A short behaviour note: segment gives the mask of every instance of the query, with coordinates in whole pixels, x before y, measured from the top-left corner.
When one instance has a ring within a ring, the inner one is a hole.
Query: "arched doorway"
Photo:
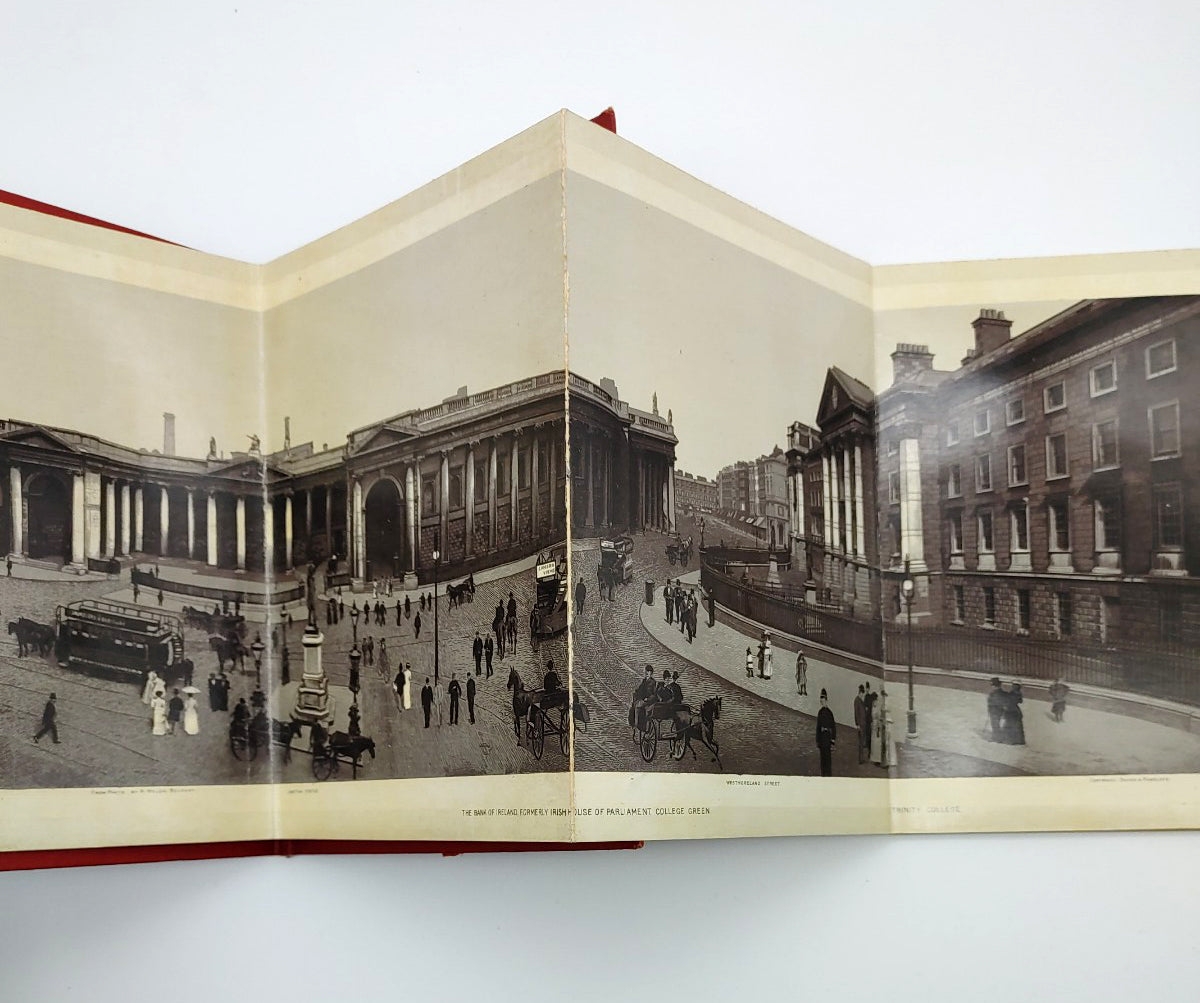
[[[395,482],[387,478],[381,478],[369,489],[365,502],[366,567],[363,574],[368,580],[381,577],[395,577],[402,574],[405,542],[404,537],[405,526],[403,497]]]
[[[60,479],[52,474],[40,473],[30,478],[24,491],[28,506],[28,528],[27,551],[28,557],[70,561],[72,545],[72,502],[70,488]]]

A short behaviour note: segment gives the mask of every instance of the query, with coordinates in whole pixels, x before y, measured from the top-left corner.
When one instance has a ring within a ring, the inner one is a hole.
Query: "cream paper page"
[[[907,695],[911,670],[915,728],[896,715],[900,756],[891,787],[896,832],[1191,827],[1200,819],[1195,634],[1197,418],[1194,408],[1200,327],[1200,253],[1168,252],[875,268],[876,372],[882,553],[894,555],[883,576],[887,686]],[[913,584],[911,608],[903,592],[905,556]],[[903,485],[889,498],[888,481]]]
[[[211,612],[216,567],[209,567],[208,491],[220,490],[223,529],[232,540],[231,507],[235,494],[252,501],[262,493],[259,480],[243,478],[237,455],[258,425],[262,380],[258,269],[169,245],[8,207],[0,207],[0,339],[10,363],[0,410],[0,553],[0,608],[8,629],[0,638],[0,848],[27,849],[267,838],[272,834],[271,759],[266,752],[253,763],[230,755],[225,715],[212,710],[204,680],[217,668],[207,629],[183,616],[185,605]],[[254,675],[229,665],[230,699],[252,696]],[[159,703],[144,672],[153,665],[164,681]]]
[[[572,582],[572,688],[584,712],[575,714],[575,837],[584,840],[718,837],[819,832],[884,832],[890,829],[888,770],[859,753],[853,703],[859,685],[880,689],[873,522],[869,384],[874,370],[870,268],[737,202],[609,133],[568,117],[566,187],[569,295]],[[827,547],[810,511],[835,494],[840,509],[836,546]],[[826,778],[816,732],[823,694],[836,736]],[[666,588],[683,598],[683,617],[664,606]],[[801,478],[802,459],[811,456],[819,473],[816,481]],[[803,685],[796,674],[799,653],[807,660]],[[824,632],[817,643],[803,633]]]

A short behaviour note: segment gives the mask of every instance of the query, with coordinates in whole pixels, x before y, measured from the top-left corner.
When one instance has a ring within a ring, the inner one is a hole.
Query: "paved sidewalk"
[[[1029,692],[1023,705],[1027,745],[1011,746],[990,741],[984,691],[918,683],[913,689],[920,736],[912,743],[917,747],[984,759],[1036,775],[1068,775],[1194,772],[1200,765],[1200,734],[1091,706],[1070,706],[1062,723],[1053,722],[1044,693]],[[747,645],[756,656],[760,630],[748,620],[739,625],[755,633],[753,637],[720,618],[713,628],[707,626],[706,610],[702,605],[696,640],[690,645],[675,625],[666,623],[660,588],[653,607],[641,605],[641,620],[649,633],[675,653],[745,689],[807,714],[815,715],[821,688],[826,688],[837,723],[853,726],[853,698],[860,683],[870,680],[873,688],[880,689],[879,679],[839,664],[801,639],[773,633],[774,669],[772,680],[746,677],[744,666]],[[907,685],[888,669],[888,705],[899,740],[906,726]],[[808,659],[808,696],[797,695],[795,679],[795,652],[803,643]],[[684,585],[698,585],[698,571],[681,576]],[[741,619],[721,609],[722,618]]]

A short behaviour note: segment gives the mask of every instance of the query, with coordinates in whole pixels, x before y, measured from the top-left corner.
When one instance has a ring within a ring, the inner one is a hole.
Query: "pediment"
[[[24,426],[0,434],[0,442],[16,444],[41,451],[64,453],[73,455],[80,454],[80,449],[51,430],[41,426]]]
[[[385,423],[377,428],[364,433],[363,437],[351,444],[351,452],[357,454],[367,450],[373,450],[406,443],[412,439],[416,433],[414,429],[406,426],[390,423]]]
[[[826,425],[849,410],[866,416],[873,406],[874,395],[868,386],[835,367],[831,367],[827,373],[817,412],[817,425],[824,429]]]

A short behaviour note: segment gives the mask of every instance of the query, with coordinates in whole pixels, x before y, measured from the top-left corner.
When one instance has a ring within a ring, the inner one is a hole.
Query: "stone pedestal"
[[[316,626],[310,623],[306,628],[302,638],[304,653],[304,665],[302,677],[297,690],[296,701],[291,713],[292,720],[303,723],[326,722],[332,720],[335,709],[329,693],[328,680],[324,673],[322,663],[322,648],[324,637]]]

